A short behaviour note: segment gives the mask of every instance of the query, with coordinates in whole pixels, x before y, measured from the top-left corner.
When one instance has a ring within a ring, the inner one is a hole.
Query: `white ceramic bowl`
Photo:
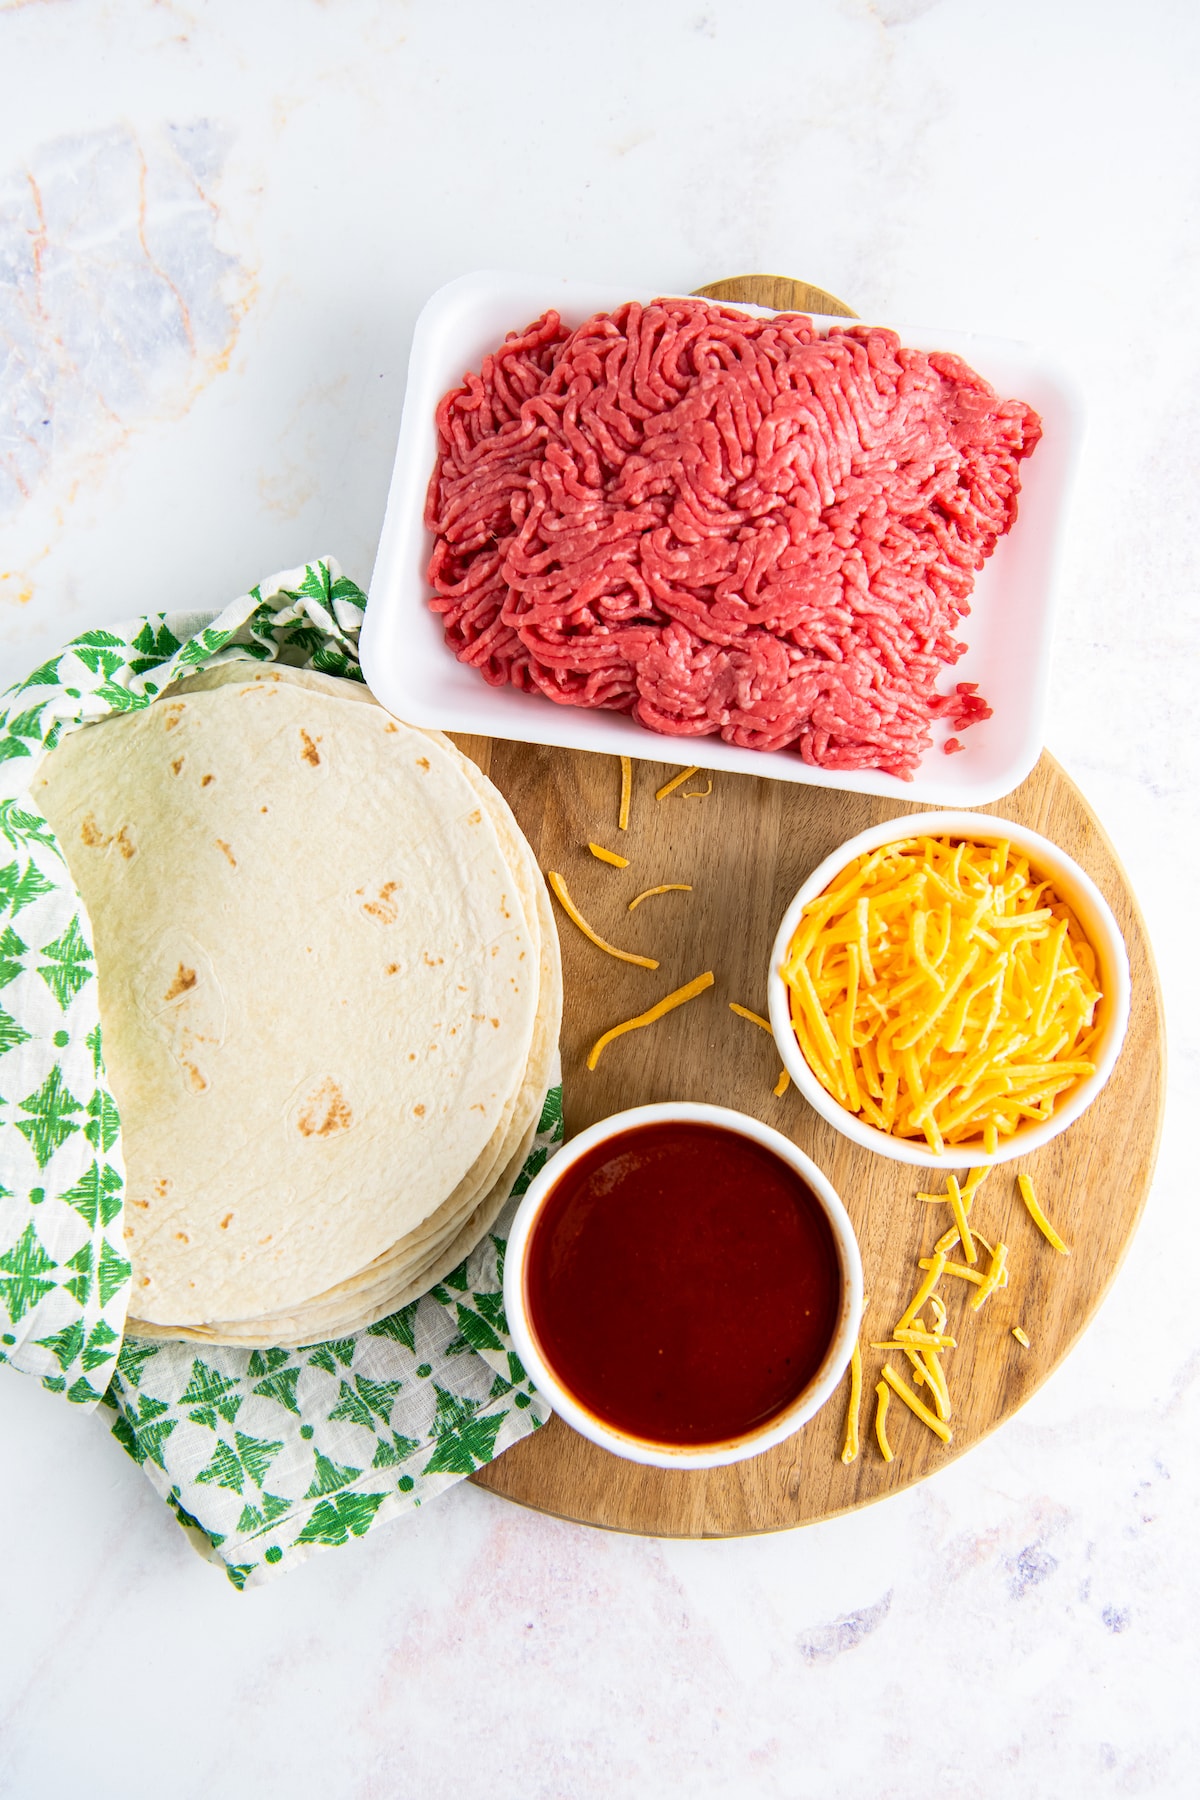
[[[580,1434],[626,1460],[664,1468],[703,1468],[723,1466],[756,1456],[795,1433],[824,1403],[837,1386],[849,1362],[860,1326],[863,1290],[861,1260],[854,1231],[841,1200],[821,1170],[785,1136],[756,1119],[732,1110],[701,1103],[667,1102],[628,1110],[596,1123],[574,1138],[543,1167],[525,1194],[510,1233],[505,1257],[504,1300],[509,1328],[518,1353],[532,1379],[556,1412]],[[771,1151],[806,1181],[822,1206],[833,1234],[841,1269],[842,1285],[835,1333],[823,1360],[809,1383],[784,1411],[743,1437],[716,1445],[691,1446],[657,1443],[625,1433],[596,1417],[560,1383],[541,1351],[530,1321],[526,1289],[527,1254],[531,1236],[547,1199],[564,1173],[582,1156],[606,1140],[640,1126],[679,1121],[715,1126],[741,1135]]]
[[[975,680],[993,708],[993,717],[963,733],[961,754],[942,754],[951,727],[942,720],[911,784],[875,769],[855,772],[815,769],[790,752],[763,752],[726,743],[717,736],[683,740],[653,733],[622,714],[554,704],[542,696],[489,685],[445,647],[441,619],[430,610],[425,572],[433,544],[422,514],[437,451],[434,411],[442,397],[514,328],[521,328],[552,305],[570,328],[632,299],[648,301],[666,288],[635,290],[553,276],[482,270],[457,279],[432,294],[415,326],[398,447],[361,641],[363,672],[378,701],[412,724],[684,765],[695,755],[705,768],[884,796],[900,802],[979,806],[1010,792],[1030,771],[1041,751],[1055,600],[1067,510],[1083,435],[1083,405],[1072,378],[1050,356],[1032,345],[889,319],[870,321],[896,328],[906,346],[959,354],[1004,396],[1021,398],[1041,414],[1045,434],[1034,455],[1022,465],[1019,520],[976,576],[970,617],[959,631],[969,648],[942,685]],[[832,318],[817,321],[826,330],[864,322]],[[748,305],[737,310],[760,315],[768,309]]]
[[[1103,1088],[1116,1062],[1127,1027],[1130,999],[1130,977],[1126,948],[1114,916],[1096,886],[1073,859],[1047,839],[1019,824],[981,813],[942,811],[911,814],[874,827],[848,840],[817,867],[798,892],[784,916],[773,945],[768,976],[769,1016],[777,1045],[788,1073],[813,1108],[853,1142],[895,1160],[920,1167],[949,1169],[1000,1164],[1034,1152],[1077,1120]],[[1104,1033],[1094,1054],[1097,1069],[1064,1098],[1048,1120],[1021,1127],[990,1156],[977,1146],[954,1146],[939,1156],[925,1144],[899,1138],[873,1127],[839,1105],[818,1081],[803,1055],[791,1024],[788,987],[779,972],[806,905],[820,895],[855,857],[892,842],[917,835],[957,837],[987,844],[1004,839],[1028,856],[1031,868],[1050,881],[1057,896],[1072,909],[1097,956],[1102,999],[1099,1016]]]

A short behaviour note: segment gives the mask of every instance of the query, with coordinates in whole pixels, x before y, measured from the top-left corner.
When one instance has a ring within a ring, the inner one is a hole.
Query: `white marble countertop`
[[[0,0],[0,654],[9,680],[84,625],[164,606],[218,606],[262,576],[328,550],[365,584],[382,520],[414,315],[432,288],[471,267],[516,266],[681,289],[751,268],[798,274],[844,296],[863,313],[1034,339],[1063,358],[1085,387],[1091,421],[1065,562],[1048,740],[1113,835],[1142,902],[1166,981],[1173,1097],[1148,1214],[1106,1304],[1075,1353],[1020,1414],[968,1457],[890,1503],[820,1527],[754,1541],[672,1543],[605,1535],[537,1516],[462,1485],[429,1510],[243,1597],[193,1555],[167,1510],[102,1428],[5,1370],[0,1383],[0,1796],[201,1796],[493,1794],[500,1800],[612,1800],[661,1794],[876,1800],[954,1788],[976,1796],[1183,1795],[1195,1792],[1197,1636],[1189,1557],[1198,1531],[1200,1332],[1191,1293],[1193,1171],[1181,1104],[1200,1075],[1200,965],[1180,894],[1197,891],[1200,266],[1193,108],[1200,97],[1200,12],[1183,0],[1010,0],[609,1],[607,6],[488,0]]]

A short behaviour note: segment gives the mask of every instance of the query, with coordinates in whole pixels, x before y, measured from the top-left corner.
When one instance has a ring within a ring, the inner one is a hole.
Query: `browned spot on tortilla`
[[[263,686],[257,677],[255,683],[240,690],[242,696],[254,693],[266,693],[272,695],[276,692],[275,688]],[[279,681],[278,675],[273,675],[268,678],[273,681]]]
[[[499,1029],[499,1022],[498,1018],[492,1017],[490,1021],[494,1028]]]
[[[398,731],[398,726],[393,722],[389,721],[385,726],[385,731],[389,733],[394,733]]]
[[[154,1191],[161,1197],[165,1196],[170,1187],[171,1183],[169,1178],[164,1177],[158,1179],[154,1184]]]
[[[427,952],[423,952],[423,960],[427,966],[434,967],[441,966],[445,959],[441,957],[431,958]]]
[[[297,1128],[303,1136],[328,1138],[350,1128],[352,1121],[352,1113],[337,1083],[330,1077],[326,1077],[307,1098],[297,1120]]]
[[[209,1085],[207,1078],[194,1063],[184,1061],[182,1065],[187,1073],[190,1085],[195,1092],[205,1092]]]
[[[89,812],[84,818],[81,825],[80,834],[83,843],[89,847],[103,847],[110,841],[109,837],[102,833],[96,823],[94,814]]]
[[[430,768],[430,764],[428,759],[422,756],[417,759],[417,766],[428,772]]]
[[[136,846],[128,835],[128,827],[123,825],[117,833],[114,840],[123,858],[129,861],[136,853]]]
[[[135,1198],[131,1198],[131,1204],[142,1210],[149,1210],[149,1202],[143,1199]]]
[[[176,1240],[185,1243],[189,1243],[190,1240],[187,1234],[183,1232],[176,1232],[174,1235]]]
[[[214,841],[221,850],[232,868],[236,868],[238,864],[229,844],[217,837]]]
[[[172,761],[171,765],[171,770],[174,775],[178,776],[184,765],[185,758],[181,757]]]
[[[195,970],[187,967],[181,962],[171,986],[164,996],[164,1002],[169,1002],[175,999],[195,986],[197,981],[197,975]]]
[[[388,975],[392,975],[399,972],[400,966],[398,963],[392,963],[388,965],[387,964],[385,972]]]
[[[148,1276],[144,1275],[140,1278],[140,1285],[146,1287],[150,1285],[152,1279]]]
[[[220,1222],[220,1229],[224,1230],[228,1229],[234,1215],[228,1212]]]
[[[258,1240],[260,1246],[264,1246],[273,1241],[273,1234],[268,1234]]]
[[[319,736],[315,739],[304,729],[300,727],[300,734],[303,744],[300,758],[313,767],[318,766],[321,760],[316,745],[323,739]]]
[[[414,1114],[418,1117],[423,1117],[425,1113],[425,1106],[422,1104],[416,1104],[413,1108]]]
[[[476,808],[467,817],[467,824],[474,825],[481,823],[482,819],[481,809]]]
[[[210,773],[203,776],[200,784],[202,788],[208,786],[215,780],[215,776]]]
[[[135,1234],[134,1229],[130,1226],[126,1226],[124,1229],[123,1234],[126,1239],[133,1238]]]
[[[164,709],[165,717],[165,730],[169,732],[175,728],[179,723],[186,706],[184,702],[169,703]]]
[[[485,1109],[482,1103],[473,1103],[470,1110],[478,1110],[484,1113]]]
[[[379,889],[377,900],[364,902],[362,910],[382,924],[391,925],[397,921],[400,909],[392,897],[399,886],[399,882],[393,880],[386,883]]]
[[[266,814],[268,811],[268,807],[264,804],[260,809],[261,814]]]

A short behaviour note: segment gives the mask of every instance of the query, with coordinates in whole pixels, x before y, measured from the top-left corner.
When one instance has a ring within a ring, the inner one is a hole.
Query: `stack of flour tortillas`
[[[186,680],[150,708],[77,731],[46,759],[35,790],[82,895],[95,938],[104,1056],[121,1117],[126,1174],[126,1242],[135,1277],[129,1329],[137,1334],[261,1346],[300,1344],[355,1333],[421,1294],[461,1261],[493,1223],[527,1154],[550,1078],[562,1008],[556,932],[534,857],[500,793],[445,737],[396,722],[357,683],[243,660]]]

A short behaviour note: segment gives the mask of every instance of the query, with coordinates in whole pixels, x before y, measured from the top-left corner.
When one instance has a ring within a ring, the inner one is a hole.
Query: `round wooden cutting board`
[[[974,1314],[967,1283],[944,1277],[941,1287],[958,1347],[944,1356],[953,1404],[953,1442],[946,1447],[897,1401],[888,1414],[894,1462],[884,1463],[873,1435],[874,1387],[887,1354],[866,1347],[887,1337],[922,1275],[916,1263],[950,1222],[949,1211],[914,1198],[931,1177],[857,1148],[816,1115],[793,1089],[774,1097],[780,1062],[770,1036],[729,1010],[730,1001],[765,1014],[767,963],[776,928],[791,898],[816,864],[853,834],[914,809],[902,803],[751,777],[701,774],[660,803],[654,793],[680,765],[637,761],[629,830],[617,830],[620,772],[618,759],[498,740],[458,739],[507,796],[544,870],[560,870],[583,915],[609,942],[661,960],[654,972],[608,958],[559,914],[565,982],[562,1052],[567,1136],[625,1107],[671,1099],[713,1102],[755,1115],[791,1136],[828,1175],[847,1206],[860,1240],[867,1296],[860,1456],[850,1465],[841,1462],[848,1383],[797,1435],[760,1457],[725,1469],[674,1472],[641,1467],[610,1456],[555,1419],[471,1478],[479,1485],[528,1506],[583,1523],[652,1535],[696,1537],[754,1534],[830,1517],[904,1489],[972,1446],[1019,1407],[1069,1352],[1113,1280],[1147,1198],[1160,1131],[1165,1051],[1161,998],[1144,926],[1117,856],[1078,790],[1048,754],[1019,788],[986,811],[1024,823],[1058,843],[1094,878],[1124,931],[1132,972],[1132,1012],[1122,1056],[1104,1092],[1082,1119],[1038,1154],[994,1170],[973,1204],[972,1226],[1009,1246],[1011,1283]],[[715,986],[652,1026],[614,1041],[591,1073],[585,1055],[601,1032],[710,968]],[[1061,1256],[1036,1231],[1018,1195],[1016,1169],[1028,1174],[1074,1254]],[[691,882],[693,892],[656,895],[630,914],[627,902],[647,886]],[[762,277],[720,286],[722,299],[758,300]],[[589,839],[625,854],[630,867],[618,871],[588,854]],[[1011,1334],[1016,1325],[1031,1339],[1026,1349]]]

